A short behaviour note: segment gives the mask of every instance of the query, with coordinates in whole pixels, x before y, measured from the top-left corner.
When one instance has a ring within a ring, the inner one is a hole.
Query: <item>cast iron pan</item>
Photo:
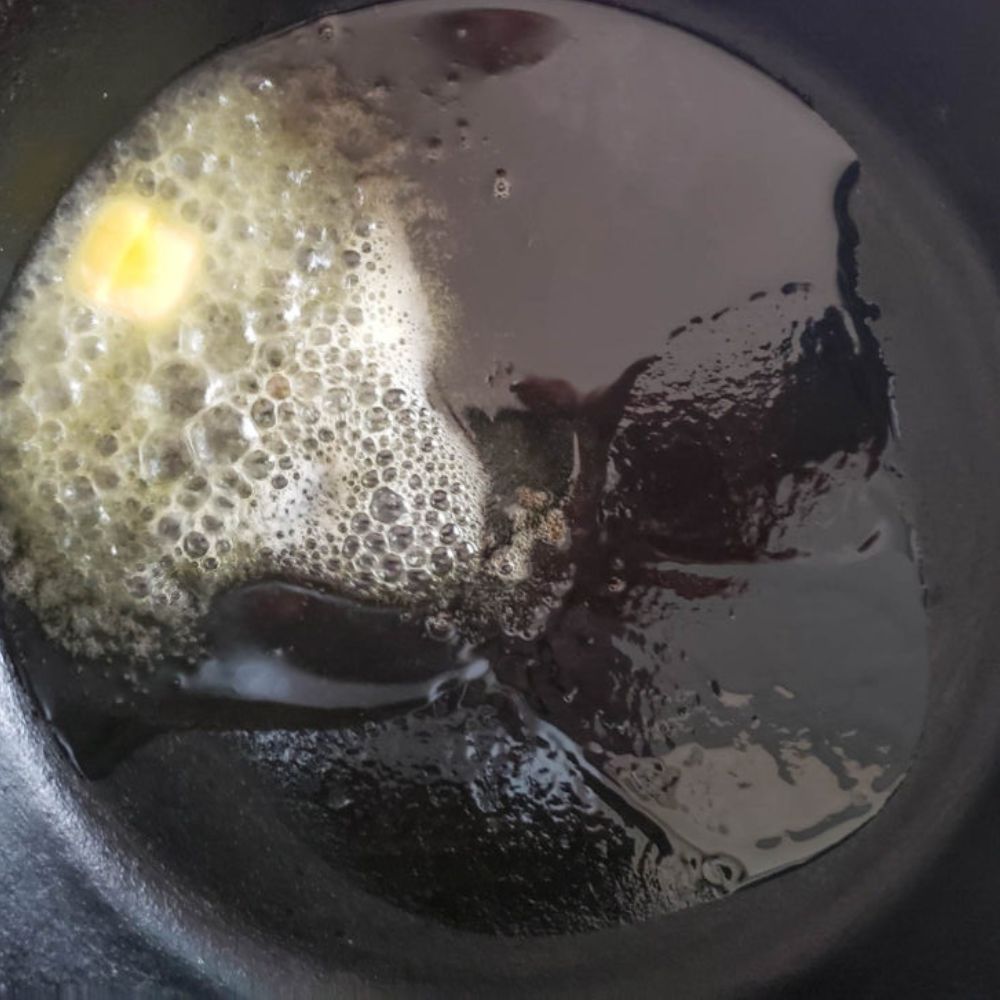
[[[212,741],[168,741],[128,763],[111,782],[87,782],[68,766],[7,663],[0,681],[0,743],[7,758],[3,793],[27,792],[4,820],[5,862],[34,853],[52,865],[51,879],[69,880],[93,897],[86,919],[133,928],[109,955],[39,956],[34,967],[74,969],[97,985],[145,981],[184,991],[257,995],[408,995],[737,996],[771,993],[895,995],[953,988],[965,996],[995,993],[996,962],[983,959],[961,974],[948,959],[958,946],[931,918],[915,919],[920,900],[938,900],[958,912],[941,879],[973,877],[977,861],[953,863],[956,844],[985,852],[989,837],[968,826],[996,782],[994,763],[1000,744],[1000,692],[995,665],[1000,623],[994,613],[1000,545],[1000,427],[995,402],[1000,385],[1000,307],[992,269],[1000,258],[1000,90],[994,82],[1000,11],[984,0],[954,7],[931,0],[877,0],[860,8],[849,0],[663,0],[630,6],[708,37],[759,66],[808,99],[857,151],[865,170],[864,196],[852,207],[864,237],[860,259],[867,295],[892,309],[879,332],[895,382],[922,547],[931,637],[932,675],[926,732],[909,778],[876,820],[819,860],[718,903],[641,924],[574,935],[512,938],[466,933],[394,909],[346,882],[309,892],[316,872],[270,837],[251,782],[236,769],[219,774]],[[175,74],[219,46],[347,5],[291,0],[185,0],[141,5],[130,0],[36,3],[0,2],[0,287],[5,284],[59,195],[96,150]],[[32,983],[35,916],[18,905],[3,911],[0,981],[14,986]],[[913,945],[884,931],[898,922],[915,936]]]

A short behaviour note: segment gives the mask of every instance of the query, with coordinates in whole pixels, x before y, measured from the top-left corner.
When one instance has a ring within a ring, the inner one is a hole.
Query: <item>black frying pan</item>
[[[848,140],[863,160],[870,211],[860,204],[857,219],[877,266],[864,271],[866,294],[891,307],[892,323],[879,331],[896,383],[925,563],[933,661],[929,716],[918,758],[903,788],[874,822],[820,860],[713,905],[631,927],[555,937],[508,939],[465,933],[393,909],[348,883],[334,884],[288,844],[275,841],[252,782],[210,741],[166,741],[124,766],[111,783],[88,783],[68,768],[9,669],[0,688],[5,885],[10,887],[0,937],[4,976],[12,985],[76,979],[131,987],[142,980],[180,989],[254,994],[467,995],[741,995],[779,989],[889,996],[918,991],[989,995],[1000,981],[990,935],[972,915],[985,913],[977,873],[995,870],[988,829],[973,825],[976,805],[988,801],[998,734],[993,650],[1000,648],[1000,626],[991,614],[1000,541],[994,498],[1000,495],[1000,457],[994,401],[1000,383],[992,261],[1000,257],[1000,147],[993,39],[1000,37],[1000,13],[986,3],[878,2],[861,11],[852,3],[665,2],[635,7],[715,39],[803,93]],[[218,46],[330,9],[311,3],[15,3],[0,7],[0,283],[5,283],[61,192],[99,146],[176,73]],[[943,928],[961,913],[974,946],[961,947]],[[947,914],[917,916],[930,900]]]

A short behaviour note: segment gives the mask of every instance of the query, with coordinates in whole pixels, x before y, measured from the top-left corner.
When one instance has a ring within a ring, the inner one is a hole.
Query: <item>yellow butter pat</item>
[[[139,323],[154,323],[163,319],[180,303],[191,284],[200,256],[199,238],[192,230],[166,220],[151,204],[131,198],[117,196],[100,207],[85,231],[71,266],[71,283],[76,293],[98,306]]]

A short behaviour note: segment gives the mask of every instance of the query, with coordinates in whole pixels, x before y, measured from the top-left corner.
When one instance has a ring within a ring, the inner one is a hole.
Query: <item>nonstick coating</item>
[[[267,857],[254,853],[254,825],[270,835],[254,806],[254,787],[237,771],[216,779],[213,744],[193,739],[152,744],[109,783],[84,783],[67,767],[7,668],[0,679],[0,743],[8,757],[5,789],[31,789],[5,823],[7,839],[34,837],[99,894],[98,915],[116,911],[177,962],[164,976],[183,988],[251,994],[484,995],[715,996],[748,995],[810,971],[905,906],[915,888],[945,866],[957,833],[994,780],[1000,737],[1000,617],[994,614],[1000,553],[1000,428],[995,401],[1000,390],[1000,305],[993,273],[1000,256],[1000,98],[992,39],[1000,38],[1000,9],[986,0],[952,6],[933,0],[744,0],[663,1],[632,6],[717,40],[806,96],[860,154],[865,180],[853,209],[864,238],[860,258],[865,294],[886,308],[879,334],[897,381],[897,407],[917,509],[930,616],[933,671],[926,733],[910,776],[882,814],[848,841],[815,862],[716,904],[631,927],[557,938],[502,939],[459,933],[398,912],[346,884],[309,894],[294,853]],[[216,0],[45,2],[0,1],[0,287],[4,284],[58,197],[95,150],[176,73],[222,44],[332,9],[329,3]],[[21,926],[30,934],[31,915],[5,911],[0,947],[9,955]],[[215,815],[242,829],[232,843],[211,842]]]

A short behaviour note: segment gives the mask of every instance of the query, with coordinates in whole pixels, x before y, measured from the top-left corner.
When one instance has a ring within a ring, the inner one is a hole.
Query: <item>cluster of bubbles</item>
[[[405,238],[404,184],[392,170],[401,150],[385,124],[369,109],[342,93],[333,67],[307,48],[297,56],[273,41],[214,60],[185,77],[158,100],[66,197],[20,277],[0,325],[0,433],[3,521],[10,535],[5,584],[37,611],[48,629],[69,646],[92,656],[149,642],[150,623],[175,630],[192,621],[219,589],[254,575],[278,573],[315,581],[360,597],[399,601],[443,592],[472,572],[481,549],[486,482],[476,457],[454,423],[431,405],[426,385],[436,318]],[[107,196],[147,198],[164,217],[197,231],[205,251],[195,289],[170,321],[151,331],[91,307],[74,294],[64,276],[88,220]]]

